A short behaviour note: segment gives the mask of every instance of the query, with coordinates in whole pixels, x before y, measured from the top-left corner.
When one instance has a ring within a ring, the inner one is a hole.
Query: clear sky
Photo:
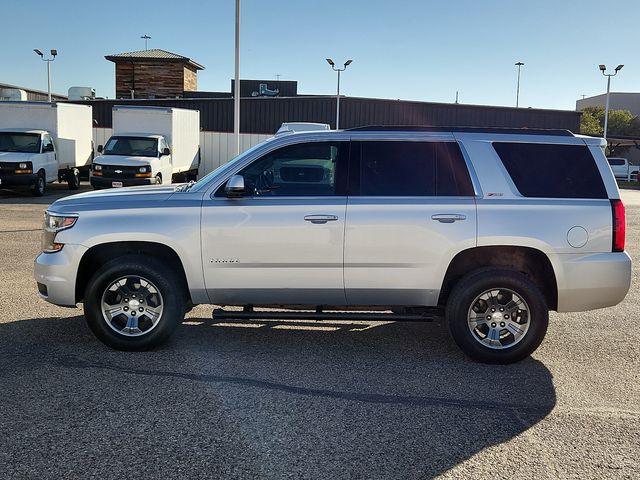
[[[458,90],[460,103],[515,106],[517,61],[525,62],[521,76],[520,107],[574,109],[576,99],[606,92],[606,81],[597,69],[601,62],[612,70],[618,63],[626,66],[612,81],[612,91],[640,91],[639,19],[640,0],[476,0],[265,0],[241,0],[241,78],[298,80],[298,93],[335,94],[336,76],[324,59],[331,56],[338,65],[351,58],[353,62],[342,76],[341,91],[342,95],[441,102],[453,102]],[[104,59],[104,55],[144,49],[143,33],[150,35],[149,48],[160,48],[192,58],[207,68],[198,74],[198,90],[229,91],[234,71],[234,0],[132,0],[86,1],[56,0],[0,0],[3,22],[0,31],[0,82],[46,90],[46,65],[32,51],[56,48],[60,54],[52,65],[53,91],[66,94],[69,86],[93,86],[99,96],[114,97],[114,64]]]

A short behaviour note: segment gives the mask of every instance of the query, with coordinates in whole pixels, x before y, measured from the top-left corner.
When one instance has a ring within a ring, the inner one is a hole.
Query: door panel
[[[279,148],[258,159],[237,173],[244,178],[245,190],[243,198],[226,198],[223,185],[212,199],[204,200],[202,216],[202,234],[203,262],[207,289],[213,302],[225,304],[305,304],[316,305],[345,303],[343,272],[343,250],[346,204],[346,162],[348,158],[348,142],[306,142]]]
[[[350,305],[435,305],[446,269],[453,256],[461,250],[476,246],[476,206],[473,198],[433,197],[398,197],[392,198],[370,197],[350,197],[347,209],[347,222],[345,236],[345,285],[347,300]],[[437,218],[441,215],[458,219]]]
[[[457,143],[446,138],[429,141],[368,141],[354,142],[351,150],[350,185],[345,234],[345,289],[349,305],[385,305],[430,306],[436,304],[444,275],[451,259],[460,251],[476,245],[476,210],[474,190],[463,156]]]
[[[343,276],[343,248],[346,202],[346,197],[304,198],[283,198],[257,198],[237,199],[217,198],[204,202],[202,213],[202,240],[205,281],[210,297],[213,303],[238,305],[253,304],[345,304]],[[322,217],[330,218],[322,222]]]

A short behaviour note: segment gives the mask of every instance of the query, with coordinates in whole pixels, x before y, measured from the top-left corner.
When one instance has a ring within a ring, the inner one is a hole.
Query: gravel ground
[[[633,327],[640,319],[638,268],[634,266],[632,289],[624,302],[616,307],[586,313],[552,314],[547,338],[532,358],[511,366],[488,366],[470,362],[456,349],[442,324],[366,323],[331,323],[332,328],[318,329],[316,323],[282,322],[255,328],[213,324],[210,307],[196,307],[166,347],[147,353],[114,352],[97,341],[85,325],[81,309],[61,309],[37,298],[31,265],[39,250],[41,215],[47,204],[69,192],[55,185],[42,200],[0,191],[0,237],[3,247],[0,271],[0,478],[243,478],[481,478],[573,478],[577,479],[640,478],[640,330]],[[640,191],[624,191],[628,220],[627,248],[636,259],[640,252]]]

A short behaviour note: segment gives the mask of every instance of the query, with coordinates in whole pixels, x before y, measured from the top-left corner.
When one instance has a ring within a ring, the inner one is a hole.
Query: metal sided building
[[[344,129],[371,125],[432,126],[459,126],[564,129],[578,133],[581,113],[576,111],[568,111],[471,105],[350,97],[340,97],[340,126]],[[104,144],[110,135],[112,123],[111,114],[113,105],[133,105],[164,106],[199,110],[201,125],[201,152],[202,162],[201,175],[210,171],[231,158],[233,123],[233,98],[197,98],[93,100],[73,102],[92,105],[94,118],[94,141],[96,145]],[[241,149],[244,150],[274,134],[283,122],[309,122],[326,123],[335,127],[336,105],[336,96],[247,96],[242,98],[240,119]]]

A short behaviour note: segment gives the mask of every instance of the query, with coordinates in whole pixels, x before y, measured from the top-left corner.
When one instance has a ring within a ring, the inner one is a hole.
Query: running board
[[[369,312],[361,312],[307,311],[257,311],[253,310],[231,311],[219,308],[214,310],[212,315],[214,320],[229,319],[279,320],[338,320],[361,321],[421,321],[423,322],[436,320],[442,317],[434,313],[416,314],[404,314]]]

